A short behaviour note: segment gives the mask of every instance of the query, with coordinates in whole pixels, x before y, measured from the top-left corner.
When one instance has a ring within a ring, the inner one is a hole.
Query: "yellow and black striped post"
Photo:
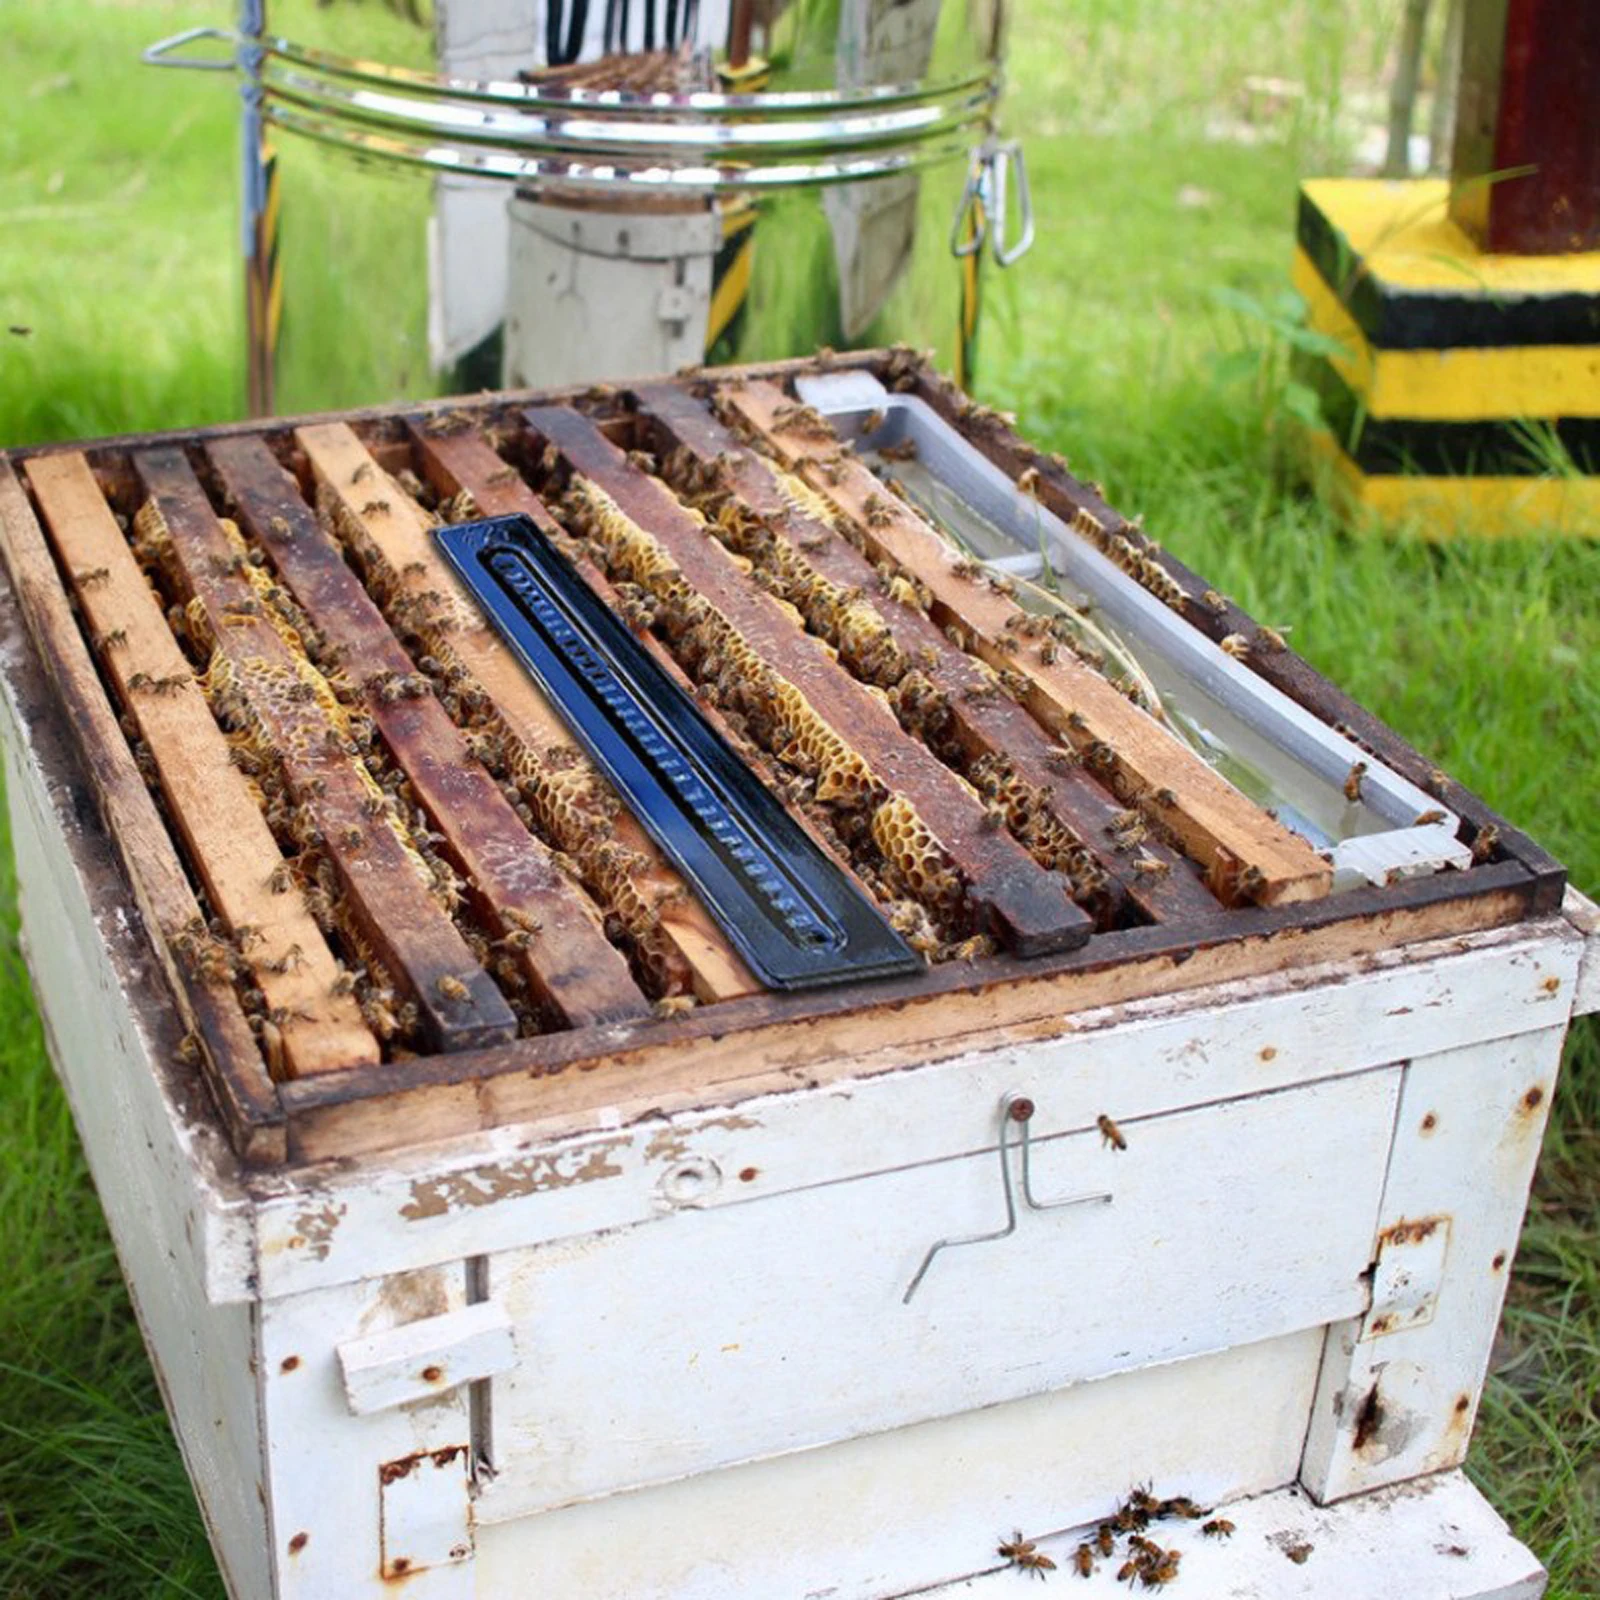
[[[1302,366],[1320,398],[1325,427],[1311,436],[1335,492],[1348,509],[1387,522],[1413,522],[1432,535],[1550,533],[1600,535],[1600,251],[1556,256],[1495,255],[1481,251],[1449,217],[1445,181],[1313,180],[1302,185],[1293,276],[1313,329],[1335,341],[1340,353],[1307,359]]]

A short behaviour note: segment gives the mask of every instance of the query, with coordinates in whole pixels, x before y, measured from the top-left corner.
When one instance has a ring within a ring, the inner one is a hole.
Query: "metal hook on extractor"
[[[1017,1230],[1017,1213],[1009,1159],[1009,1134],[1014,1125],[1020,1128],[1022,1194],[1026,1206],[1032,1211],[1048,1211],[1092,1203],[1110,1203],[1113,1197],[1109,1192],[1090,1193],[1042,1203],[1033,1196],[1031,1181],[1030,1127],[1036,1108],[1032,1099],[1009,1091],[1001,1101],[1001,1125],[998,1146],[1006,1220],[1003,1228],[986,1233],[941,1239],[930,1247],[904,1293],[901,1303],[908,1304],[925,1278],[936,1256],[944,1249],[1004,1240]]]

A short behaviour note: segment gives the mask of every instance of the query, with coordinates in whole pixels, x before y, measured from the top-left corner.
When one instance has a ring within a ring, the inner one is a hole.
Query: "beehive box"
[[[1570,1014],[1593,1003],[1592,922],[1558,866],[999,420],[899,352],[590,392],[262,424],[19,454],[0,463],[0,524],[18,624],[6,630],[7,759],[26,937],[47,1027],[221,1563],[234,1595],[886,1596],[1014,1582],[1013,1528],[1111,1594],[1118,1572],[1203,1593],[1534,1595],[1539,1569],[1459,1475]],[[923,959],[910,976],[770,993],[653,836],[625,809],[441,562],[434,524],[518,512],[546,528],[819,846]],[[1264,808],[1226,780],[1176,711],[1198,684],[1237,752],[1277,740],[1302,802]],[[932,530],[926,477],[1039,533],[1037,549],[960,551]],[[1157,1500],[1230,1508],[1231,1539],[1158,1516],[1159,1560],[1094,1532],[1143,1483]],[[1090,588],[1092,636],[1019,576],[1049,566]],[[1109,618],[1164,665],[1127,672]]]

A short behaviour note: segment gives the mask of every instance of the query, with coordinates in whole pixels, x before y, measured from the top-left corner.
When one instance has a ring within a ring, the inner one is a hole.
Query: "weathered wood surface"
[[[968,901],[1017,954],[1033,955],[1080,945],[1091,933],[1091,920],[1071,902],[1063,878],[1040,868],[1006,832],[996,831],[976,794],[900,728],[891,711],[845,671],[768,593],[750,582],[735,559],[667,489],[635,465],[578,412],[557,408],[532,408],[523,414],[535,436],[555,447],[574,474],[600,488],[632,523],[646,531],[666,552],[685,581],[729,624],[766,668],[795,689],[823,722],[859,756],[888,793],[905,798],[960,874]]]
[[[353,1416],[419,1403],[508,1371],[516,1365],[517,1354],[511,1319],[496,1302],[482,1301],[376,1333],[366,1333],[338,1344],[337,1353],[347,1406]]]
[[[286,1156],[286,1126],[277,1094],[231,983],[211,981],[189,971],[174,953],[183,933],[202,913],[163,822],[106,698],[73,616],[39,524],[9,462],[0,460],[0,541],[20,610],[69,726],[76,730],[89,779],[180,1009],[199,1040],[218,1109],[241,1156],[262,1163],[280,1161]]]
[[[1088,762],[1113,775],[1120,789],[1155,803],[1160,820],[1210,872],[1222,891],[1267,905],[1319,897],[1331,886],[1331,869],[1310,846],[1240,794],[1091,668],[1065,652],[1052,662],[1000,642],[1016,609],[1009,598],[986,583],[962,575],[961,558],[920,516],[878,481],[865,464],[846,452],[825,465],[817,459],[832,430],[793,416],[793,402],[773,384],[752,383],[719,389],[719,405],[753,429],[791,469],[850,520],[865,550],[918,577],[932,593],[931,613],[942,626],[957,626],[995,670],[1019,675],[1018,691],[1034,718],[1078,748]]]
[[[696,1212],[750,1206],[797,1186],[845,1183],[994,1144],[993,1116],[1008,1091],[1034,1098],[1039,1138],[1095,1131],[1102,1111],[1124,1124],[1165,1116],[1203,1102],[1277,1091],[1480,1040],[1487,1028],[1509,1035],[1542,1024],[1550,1009],[1545,983],[1570,959],[1568,935],[1546,925],[1432,942],[1346,964],[1335,961],[1164,997],[1081,1010],[1055,1035],[971,1042],[952,1056],[898,1071],[892,1047],[866,1051],[828,1072],[742,1069],[730,1058],[673,1088],[649,1070],[616,1076],[570,1073],[545,1080],[536,1151],[523,1147],[524,1127],[433,1153],[425,1167],[401,1158],[327,1176],[312,1205],[292,1192],[263,1204],[259,1217],[262,1292],[278,1295],[349,1280],[373,1269],[373,1239],[382,1238],[384,1266],[394,1272],[481,1250],[488,1253],[635,1226],[660,1214],[664,1183],[685,1161],[715,1175],[693,1195]],[[333,1202],[343,1210],[314,1255],[291,1243],[307,1233],[307,1214]]]
[[[1364,1317],[1330,1327],[1301,1477],[1308,1490],[1322,1503],[1461,1464],[1466,1455],[1556,1081],[1576,973],[1577,949],[1567,948],[1568,961],[1549,973],[1545,998],[1552,1025],[1505,1040],[1478,1042],[1413,1058],[1407,1066],[1391,1161],[1374,1246],[1374,1304]]]
[[[35,459],[24,469],[106,674],[150,753],[176,829],[234,948],[227,952],[202,924],[188,931],[183,959],[194,961],[207,946],[226,968],[236,957],[247,968],[279,1022],[272,1025],[283,1069],[293,1076],[379,1061],[381,1052],[353,997],[336,989],[341,968],[298,894],[273,892],[273,874],[283,860],[277,843],[204,698],[165,617],[83,456],[71,452]]]
[[[43,688],[23,640],[8,639],[0,648],[5,660],[6,785],[28,969],[41,998],[46,1046],[67,1095],[123,1271],[134,1287],[133,1303],[222,1569],[235,1593],[265,1596],[270,1578],[267,1509],[259,1491],[265,1470],[253,1379],[254,1310],[246,1303],[216,1304],[218,1280],[242,1281],[251,1259],[239,1251],[220,1273],[214,1250],[235,1196],[236,1161],[210,1116],[201,1072],[176,1058],[183,1022],[149,953],[149,935],[138,917],[128,915],[126,885],[104,828],[86,821],[77,807],[83,778],[63,747],[70,734],[48,713],[29,723],[29,711],[43,711]],[[0,619],[22,631],[10,600],[0,600]]]
[[[529,1511],[966,1411],[1108,1375],[1322,1325],[1365,1308],[1367,1263],[1399,1085],[1398,1066],[1147,1119],[1124,1118],[1112,1100],[1127,1149],[1112,1148],[1097,1127],[1032,1141],[1032,1190],[1042,1203],[1095,1192],[1111,1198],[1057,1211],[1022,1210],[1012,1237],[940,1251],[908,1304],[901,1298],[933,1243],[999,1230],[1006,1221],[996,1140],[1000,1108],[949,1131],[976,1152],[701,1214],[692,1227],[619,1230],[556,1263],[545,1249],[495,1260],[495,1297],[515,1324],[522,1362],[494,1386],[495,1493]],[[792,1374],[804,1373],[805,1405],[771,1405]],[[669,1201],[693,1160],[686,1155],[663,1181]],[[604,1302],[609,1338],[598,1343],[585,1335]],[[729,1263],[729,1271],[706,1275],[705,1261]]]
[[[171,539],[174,576],[186,594],[203,608],[211,638],[275,752],[291,795],[319,832],[362,935],[418,1008],[424,1034],[436,1048],[452,1051],[514,1037],[517,1019],[429,888],[387,817],[371,815],[372,789],[327,710],[333,694],[306,660],[296,655],[265,615],[235,551],[181,450],[145,451],[135,458],[136,470]]]
[[[1037,1532],[1110,1515],[1136,1482],[1200,1496],[1204,1505],[1264,1491],[1289,1481],[1314,1369],[1315,1337],[1296,1335],[1218,1356],[1204,1357],[814,1451],[807,1451],[629,1495],[585,1502],[534,1518],[502,1520],[494,1483],[479,1497],[478,1563],[483,1592],[515,1591],[518,1574],[537,1570],[555,1590],[598,1600],[739,1600],[831,1593],[848,1600],[904,1593],[997,1565],[996,1544],[1018,1526]],[[1013,1594],[1027,1593],[1014,1570],[1004,1575]],[[1079,1581],[1063,1570],[1058,1585]]]
[[[789,1001],[762,995],[667,1024],[645,1024],[609,1041],[602,1055],[567,1035],[520,1042],[514,1048],[475,1056],[389,1063],[381,1072],[343,1075],[337,1086],[312,1082],[284,1085],[281,1093],[294,1118],[297,1151],[309,1158],[396,1147],[425,1125],[436,1138],[516,1120],[592,1116],[595,1107],[650,1109],[716,1101],[724,1105],[798,1084],[827,1083],[896,1066],[948,1059],[971,1049],[1059,1035],[1075,1014],[1255,975],[1296,972],[1317,963],[1373,959],[1396,946],[1518,921],[1525,916],[1529,884],[1521,869],[1506,862],[1493,892],[1482,882],[1455,902],[1427,898],[1414,907],[1396,907],[1393,891],[1354,891],[1335,912],[1325,900],[1298,908],[1305,921],[1284,929],[1282,910],[1226,913],[1205,934],[1180,939],[1157,927],[1101,936],[1085,949],[1018,972],[1005,963],[990,963],[982,975],[951,962],[918,978],[876,986],[870,1007],[848,992]],[[606,1074],[563,1070],[578,1063],[607,1068]]]
[[[645,1015],[649,1008],[620,955],[606,940],[598,914],[539,839],[530,834],[433,694],[401,694],[394,686],[417,683],[417,667],[395,637],[383,615],[300,496],[296,482],[260,440],[216,441],[207,451],[241,524],[270,555],[282,579],[321,636],[328,659],[360,687],[365,707],[422,804],[493,932],[510,943],[511,958],[539,1002],[546,1023],[573,1028]]]
[[[1067,765],[1069,751],[1008,696],[995,696],[991,679],[920,608],[885,593],[875,566],[847,540],[789,504],[770,464],[745,447],[708,407],[679,387],[659,383],[634,390],[651,443],[663,454],[675,447],[689,452],[704,470],[719,465],[736,497],[787,541],[801,561],[841,590],[863,589],[888,625],[897,649],[910,661],[929,660],[927,674],[947,697],[951,729],[969,760],[1002,755],[1022,780],[1040,794],[1057,820],[1091,852],[1108,881],[1111,914],[1126,899],[1152,921],[1214,914],[1217,903],[1186,859],[1151,835],[1138,844],[1139,868],[1110,842],[1126,826],[1127,810],[1079,765]]]
[[[1154,1531],[1163,1547],[1180,1551],[1179,1591],[1240,1600],[1463,1600],[1540,1600],[1547,1577],[1537,1558],[1509,1532],[1502,1518],[1463,1473],[1446,1473],[1348,1501],[1328,1510],[1313,1505],[1293,1486],[1218,1508],[1235,1527],[1228,1539],[1206,1538],[1202,1523],[1163,1522]],[[1037,1548],[1072,1578],[1072,1593],[1096,1600],[1127,1596],[1128,1586],[1116,1579],[1124,1541],[1115,1560],[1098,1562],[1085,1583],[1071,1567],[1078,1546],[1096,1535],[1094,1521],[1040,1538]],[[1007,1600],[1017,1594],[1017,1569],[998,1564],[984,1574],[925,1589],[898,1592],[894,1600]]]
[[[352,430],[337,423],[299,430],[296,436],[324,490],[378,555],[418,616],[420,631],[428,632],[428,617],[448,625],[444,642],[493,706],[508,732],[535,758],[557,749],[568,753],[570,771],[588,778],[598,793],[615,800],[614,794],[575,747],[562,719],[462,589],[435,546],[424,514],[374,462]],[[670,982],[679,982],[707,1002],[755,992],[760,985],[696,901],[684,898],[684,884],[639,824],[624,811],[616,813],[610,830],[632,863],[625,875],[639,901],[660,910],[655,922]],[[594,834],[596,815],[573,815],[557,843],[575,855]],[[561,826],[565,812],[550,815],[551,826]]]
[[[337,1351],[357,1330],[373,1337],[434,1317],[458,1314],[468,1305],[469,1264],[459,1261],[397,1278],[376,1276],[344,1288],[263,1303],[258,1310],[258,1396],[264,1432],[276,1585],[269,1600],[321,1600],[392,1595],[400,1582],[409,1600],[476,1600],[468,1488],[473,1437],[469,1389],[450,1389],[421,1404],[350,1415]]]

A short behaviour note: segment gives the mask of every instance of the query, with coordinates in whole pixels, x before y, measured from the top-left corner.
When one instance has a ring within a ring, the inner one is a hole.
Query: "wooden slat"
[[[534,754],[561,748],[578,756],[563,720],[461,588],[438,552],[423,514],[398,485],[378,468],[355,434],[342,423],[301,427],[296,436],[321,486],[373,546],[407,598],[448,622],[448,649],[468,671],[512,735]],[[684,883],[636,821],[625,811],[616,813],[610,836],[630,855],[629,882],[643,904],[658,908],[657,933],[674,981],[689,986],[700,1000],[710,1004],[759,990],[760,985],[697,902],[686,896]],[[577,857],[589,832],[556,842]],[[577,765],[593,773],[580,756]]]
[[[1335,727],[1467,821],[1475,834],[1491,827],[1500,843],[1489,859],[1518,859],[1542,882],[1537,912],[1551,912],[1560,905],[1567,872],[1547,851],[1440,770],[1409,743],[1312,666],[1292,648],[1252,648],[1245,660],[1252,671],[1331,727]],[[961,431],[986,458],[1013,478],[1032,470],[1039,500],[1069,524],[1081,508],[1111,532],[1140,541],[1144,535],[1107,503],[1100,487],[1075,478],[1061,457],[1047,455],[1017,436],[1001,415],[973,405],[965,394],[949,381],[923,366],[901,383]],[[1207,580],[1168,551],[1150,544],[1143,551],[1187,597],[1181,613],[1192,626],[1216,642],[1234,634],[1251,641],[1263,640],[1258,619],[1208,585]]]
[[[290,795],[319,831],[361,935],[416,1005],[427,1042],[442,1051],[476,1047],[514,1037],[517,1019],[432,893],[392,825],[367,813],[371,793],[321,703],[290,693],[311,671],[260,612],[253,587],[237,567],[237,556],[181,449],[139,452],[134,468],[170,533],[175,575],[188,596],[201,603],[216,647],[226,659],[279,759]]]
[[[619,598],[604,574],[583,555],[520,473],[511,468],[482,435],[475,433],[435,435],[418,428],[414,436],[424,476],[443,494],[453,496],[466,491],[482,516],[525,515],[566,546],[564,551],[582,578],[611,609],[620,610]],[[633,630],[640,643],[685,693],[694,694],[694,684],[664,645],[650,633]],[[724,739],[754,762],[760,757],[722,717],[716,707],[701,702],[699,711]],[[847,872],[851,869],[831,841],[814,828],[804,811],[790,805],[788,814],[810,837],[815,846]]]
[[[241,524],[271,556],[276,568],[347,677],[361,687],[365,704],[391,753],[407,777],[484,916],[503,939],[510,939],[518,966],[549,1019],[557,1026],[579,1027],[642,1015],[650,1009],[621,955],[606,939],[598,914],[540,840],[530,834],[437,699],[430,695],[396,698],[389,686],[416,673],[416,666],[389,628],[381,612],[301,497],[296,481],[259,438],[215,442],[207,452]]]
[[[1245,798],[1095,671],[1065,653],[1049,664],[1032,652],[1008,649],[998,641],[1015,607],[990,585],[960,575],[958,554],[920,515],[893,495],[861,461],[846,451],[824,465],[816,457],[826,448],[813,423],[792,417],[793,403],[779,387],[760,382],[719,390],[719,406],[751,427],[793,471],[851,520],[867,553],[914,574],[932,593],[934,618],[971,634],[972,649],[998,670],[1020,675],[1027,707],[1038,720],[1114,772],[1120,787],[1149,796],[1171,794],[1177,803],[1162,806],[1159,817],[1190,854],[1208,868],[1221,891],[1269,904],[1320,897],[1331,887],[1332,869],[1309,845]]]
[[[950,728],[969,761],[987,754],[1006,758],[1018,776],[1040,794],[1056,821],[1079,839],[1108,878],[1112,915],[1125,899],[1152,921],[1213,914],[1218,905],[1185,858],[1150,836],[1137,849],[1148,870],[1136,871],[1111,842],[1127,812],[1080,766],[1062,766],[1066,752],[1015,700],[990,695],[987,674],[920,609],[883,592],[873,563],[845,539],[793,507],[784,496],[771,464],[745,447],[700,401],[680,386],[660,384],[634,390],[653,447],[663,456],[674,447],[685,449],[705,468],[717,463],[735,497],[789,543],[799,561],[840,588],[866,590],[904,657],[931,662],[927,674],[949,697]]]
[[[800,692],[815,713],[862,758],[888,792],[904,797],[965,878],[967,900],[1016,953],[1030,955],[1073,947],[1088,938],[1093,922],[1070,900],[1064,878],[1041,868],[1008,833],[995,830],[975,792],[900,728],[891,711],[854,678],[766,592],[751,582],[737,561],[660,482],[639,469],[586,418],[567,408],[535,408],[523,413],[535,435],[555,446],[573,471],[607,493],[625,516],[660,542],[687,581],[725,620],[769,669]]]
[[[352,995],[339,991],[341,968],[298,894],[273,890],[282,854],[246,779],[231,761],[228,743],[191,675],[190,666],[83,456],[66,453],[33,460],[24,469],[103,665],[153,758],[171,815],[210,900],[266,1000],[289,1076],[379,1061],[381,1052]]]
[[[0,545],[25,622],[59,701],[59,713],[75,733],[90,782],[184,1022],[201,1044],[201,1067],[236,1152],[251,1164],[281,1162],[287,1155],[287,1126],[280,1100],[231,982],[210,981],[178,959],[175,942],[201,913],[192,887],[102,688],[33,511],[9,461],[0,458]]]
[[[566,546],[564,552],[583,579],[612,610],[620,610],[619,596],[599,569],[580,552],[521,474],[513,470],[480,433],[433,435],[417,428],[415,438],[424,475],[441,493],[452,496],[467,492],[483,516],[523,514]],[[633,630],[640,643],[685,693],[694,694],[694,684],[664,645],[650,633]],[[794,822],[808,834],[814,845],[847,873],[851,869],[832,841],[822,835],[800,807],[786,806]],[[715,706],[700,702],[699,711],[723,738],[755,764],[760,755],[726,722]]]
[[[1057,1035],[1083,1012],[1319,963],[1353,963],[1409,943],[1498,927],[1527,919],[1535,882],[1521,866],[1511,862],[1291,905],[1217,912],[1202,930],[1149,926],[1102,935],[1076,951],[1033,963],[941,964],[913,978],[802,996],[757,995],[672,1025],[652,1024],[630,1030],[597,1062],[577,1035],[553,1035],[473,1057],[418,1059],[383,1069],[285,1084],[282,1093],[308,1157],[336,1157],[432,1138],[533,1118],[546,1138],[709,1104],[732,1105],[746,1097],[857,1078]]]

